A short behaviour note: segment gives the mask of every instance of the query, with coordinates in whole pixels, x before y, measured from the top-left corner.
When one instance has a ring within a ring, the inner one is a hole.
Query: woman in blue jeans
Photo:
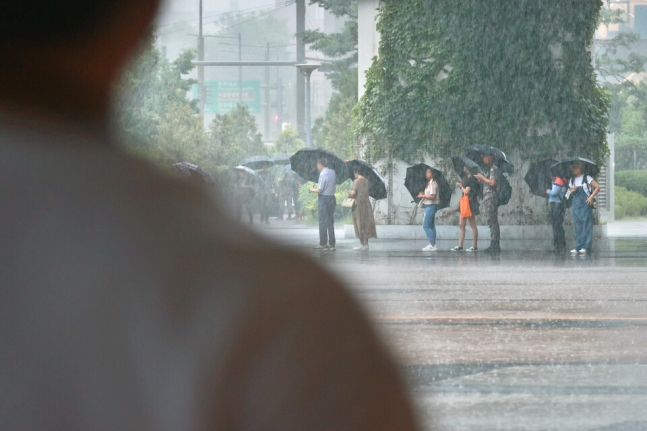
[[[594,222],[593,213],[594,198],[600,192],[600,185],[590,176],[585,174],[584,164],[581,162],[576,162],[570,167],[572,176],[569,182],[570,199],[572,199],[572,211],[574,224],[576,235],[576,243],[575,248],[570,252],[574,255],[585,255],[591,252],[593,235],[593,226]]]
[[[424,230],[429,240],[429,245],[422,249],[425,251],[437,251],[436,238],[435,217],[438,210],[439,198],[439,187],[433,176],[434,174],[432,169],[428,168],[426,171],[425,175],[428,182],[425,190],[418,195],[418,198],[421,198],[425,209],[425,215],[423,225]]]

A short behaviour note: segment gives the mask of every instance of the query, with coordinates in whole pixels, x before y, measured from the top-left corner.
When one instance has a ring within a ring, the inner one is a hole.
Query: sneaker
[[[369,247],[367,246],[359,246],[354,248],[353,247],[353,251],[368,251],[369,249]]]
[[[431,245],[431,244],[421,250],[424,251],[437,251],[437,247],[435,245]]]
[[[573,255],[577,255],[578,254],[578,250],[576,249],[574,249],[569,252]]]
[[[579,254],[585,255],[587,254],[587,250],[585,249],[581,249],[580,251],[579,249]]]
[[[463,247],[459,246],[457,246],[449,250],[452,251],[462,251],[464,250]]]
[[[323,251],[328,249],[328,246],[325,246],[319,245],[314,247],[314,250],[318,250]]]
[[[336,248],[334,246],[329,246],[328,248],[327,246],[327,251],[334,251],[332,252],[336,251]]]
[[[471,247],[465,250],[468,252],[474,252],[479,250],[478,247]]]

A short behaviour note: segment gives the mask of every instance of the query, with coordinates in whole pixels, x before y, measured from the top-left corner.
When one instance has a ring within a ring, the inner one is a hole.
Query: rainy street
[[[647,256],[647,239],[623,239],[623,225],[615,229],[618,238],[596,241],[593,256],[586,258],[558,257],[548,252],[547,242],[502,241],[503,252],[500,256],[449,252],[454,241],[439,241],[440,251],[432,254],[419,251],[425,242],[394,240],[373,241],[370,253],[352,253],[356,239],[341,239],[336,253],[316,253],[307,250],[317,242],[317,230],[284,228],[279,225],[261,231],[273,238],[300,248],[344,279],[365,306],[404,365],[428,429],[453,430],[482,429],[495,430],[638,430],[647,429],[647,356],[644,349],[647,339],[645,311],[647,296],[644,260]],[[637,226],[625,224],[626,233],[636,234]]]

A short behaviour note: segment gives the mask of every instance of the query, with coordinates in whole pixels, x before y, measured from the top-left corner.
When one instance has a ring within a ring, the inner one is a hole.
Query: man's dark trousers
[[[334,227],[334,217],[336,205],[336,200],[335,196],[324,195],[320,195],[318,199],[318,212],[319,222],[320,244],[322,246],[328,246],[335,247],[336,243]]]

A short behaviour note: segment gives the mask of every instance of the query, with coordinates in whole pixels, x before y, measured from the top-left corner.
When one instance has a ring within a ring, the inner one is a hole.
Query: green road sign
[[[205,113],[225,114],[232,110],[240,101],[239,81],[207,81],[205,84],[206,97],[205,104]],[[261,114],[261,86],[260,81],[243,81],[242,96],[242,101],[248,108],[252,114]],[[194,87],[194,98],[199,98],[198,93],[197,84]]]

